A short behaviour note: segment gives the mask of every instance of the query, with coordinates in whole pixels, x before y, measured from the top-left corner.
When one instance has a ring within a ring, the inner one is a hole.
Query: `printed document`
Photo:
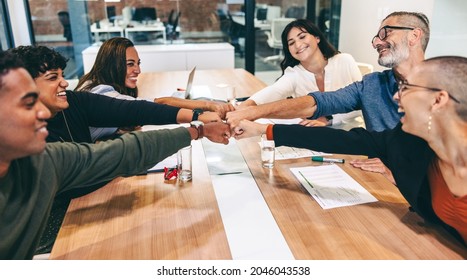
[[[171,156],[170,156],[156,164],[156,165],[149,169],[148,168],[148,172],[162,172],[164,171],[164,167],[171,168],[175,168],[177,165],[177,153],[176,153]]]
[[[294,159],[306,157],[317,156],[328,156],[332,154],[301,148],[290,147],[286,146],[275,147],[275,160]],[[259,119],[255,121],[263,124],[297,124],[303,119],[299,118],[293,119]],[[258,144],[261,145],[261,143]]]
[[[315,166],[296,168],[291,168],[292,173],[295,175],[302,185],[318,203],[323,209],[329,209],[339,207],[362,204],[377,201],[377,199],[373,196],[349,175],[334,163],[329,165]]]
[[[320,152],[315,151],[301,148],[290,147],[286,146],[275,147],[275,160],[289,159],[293,159],[305,157],[318,156],[327,156],[331,155],[331,154]]]
[[[285,146],[281,146],[279,147],[275,147],[275,160],[295,159],[299,158],[315,156],[327,156],[332,155],[332,154],[310,150],[309,149],[299,148]],[[261,142],[257,142],[260,146],[261,148]]]

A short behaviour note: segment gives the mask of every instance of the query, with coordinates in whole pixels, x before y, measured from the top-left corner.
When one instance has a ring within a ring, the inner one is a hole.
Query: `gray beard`
[[[399,47],[391,46],[389,46],[389,55],[384,56],[379,58],[378,60],[378,64],[384,67],[392,68],[396,66],[402,62],[403,61],[407,60],[409,56],[409,51],[408,44],[407,40],[403,40],[399,45]]]

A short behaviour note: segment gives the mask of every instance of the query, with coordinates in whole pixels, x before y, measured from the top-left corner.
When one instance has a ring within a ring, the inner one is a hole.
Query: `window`
[[[8,9],[6,1],[2,0],[0,6],[0,46],[2,50],[6,50],[11,47],[12,47],[12,34],[9,19]]]

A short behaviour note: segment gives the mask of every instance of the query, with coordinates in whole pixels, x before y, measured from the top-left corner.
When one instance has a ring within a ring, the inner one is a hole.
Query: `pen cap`
[[[323,161],[323,157],[321,156],[312,156],[311,159],[312,161],[316,161],[321,162]]]

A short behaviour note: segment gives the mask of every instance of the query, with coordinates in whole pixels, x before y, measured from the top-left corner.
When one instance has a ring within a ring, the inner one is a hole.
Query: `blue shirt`
[[[367,130],[372,131],[381,131],[394,128],[399,122],[402,114],[397,112],[398,108],[397,102],[393,101],[393,96],[398,88],[393,70],[386,70],[382,72],[376,72],[365,75],[361,81],[352,83],[348,86],[336,91],[324,92],[315,92],[308,94],[316,99],[317,108],[316,112],[311,118],[315,119],[321,116],[326,116],[338,113],[345,113],[357,110],[362,110],[362,112]]]

